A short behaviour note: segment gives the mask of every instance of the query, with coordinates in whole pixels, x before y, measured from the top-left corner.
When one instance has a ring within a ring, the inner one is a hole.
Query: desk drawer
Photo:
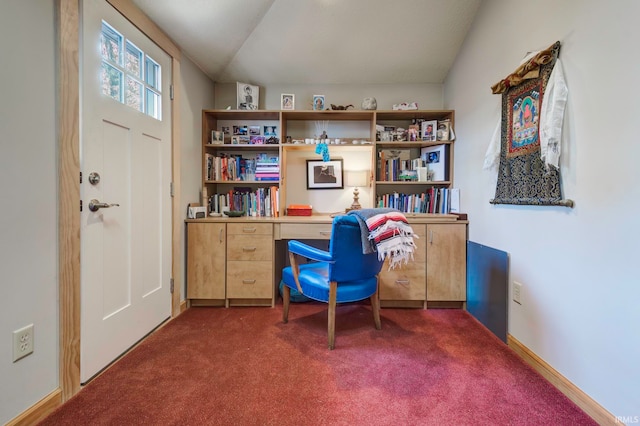
[[[248,235],[273,235],[273,227],[271,223],[229,223],[227,226],[227,234]]]
[[[280,235],[281,239],[330,239],[332,226],[332,223],[320,224],[313,224],[283,223],[280,226]]]
[[[229,234],[227,237],[227,260],[256,261],[264,261],[273,259],[273,241],[270,236],[258,235],[237,235]]]
[[[400,268],[388,271],[389,262],[387,258],[379,275],[379,288],[381,300],[426,300],[426,272],[425,263],[412,261]]]
[[[272,277],[273,273],[272,261],[258,261],[254,262],[236,261],[227,261],[227,298],[232,299],[268,299],[272,298],[274,289]]]

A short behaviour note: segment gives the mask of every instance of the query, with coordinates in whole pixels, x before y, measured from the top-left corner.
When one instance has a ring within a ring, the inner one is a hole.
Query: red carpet
[[[288,324],[281,322],[282,308],[192,308],[152,335],[45,420],[42,425],[167,425],[178,424],[241,425],[596,425],[589,417],[521,360],[506,346],[465,311],[447,310],[381,309],[383,330],[375,330],[369,305],[339,305],[336,317],[336,350],[328,351],[326,332],[326,304],[292,304]]]

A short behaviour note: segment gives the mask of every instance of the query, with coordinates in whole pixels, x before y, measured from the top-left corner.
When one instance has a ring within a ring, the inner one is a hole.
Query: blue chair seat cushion
[[[328,302],[329,298],[329,287],[328,272],[329,264],[324,262],[311,263],[299,265],[300,271],[299,279],[304,295],[311,299],[323,302]],[[376,276],[359,280],[340,282],[337,287],[337,303],[344,303],[358,301],[368,298],[376,292],[377,288],[377,279]],[[289,287],[297,290],[297,288],[291,267],[287,267],[283,269],[282,281]]]

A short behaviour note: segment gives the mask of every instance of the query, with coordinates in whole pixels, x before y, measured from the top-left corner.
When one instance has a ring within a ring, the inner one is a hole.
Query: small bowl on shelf
[[[240,217],[244,215],[246,213],[243,211],[224,211],[223,213],[229,217]]]

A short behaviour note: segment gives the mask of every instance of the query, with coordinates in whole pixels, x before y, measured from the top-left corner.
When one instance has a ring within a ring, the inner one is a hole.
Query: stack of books
[[[270,156],[266,154],[260,154],[256,157],[255,178],[256,181],[279,181],[279,156]]]

